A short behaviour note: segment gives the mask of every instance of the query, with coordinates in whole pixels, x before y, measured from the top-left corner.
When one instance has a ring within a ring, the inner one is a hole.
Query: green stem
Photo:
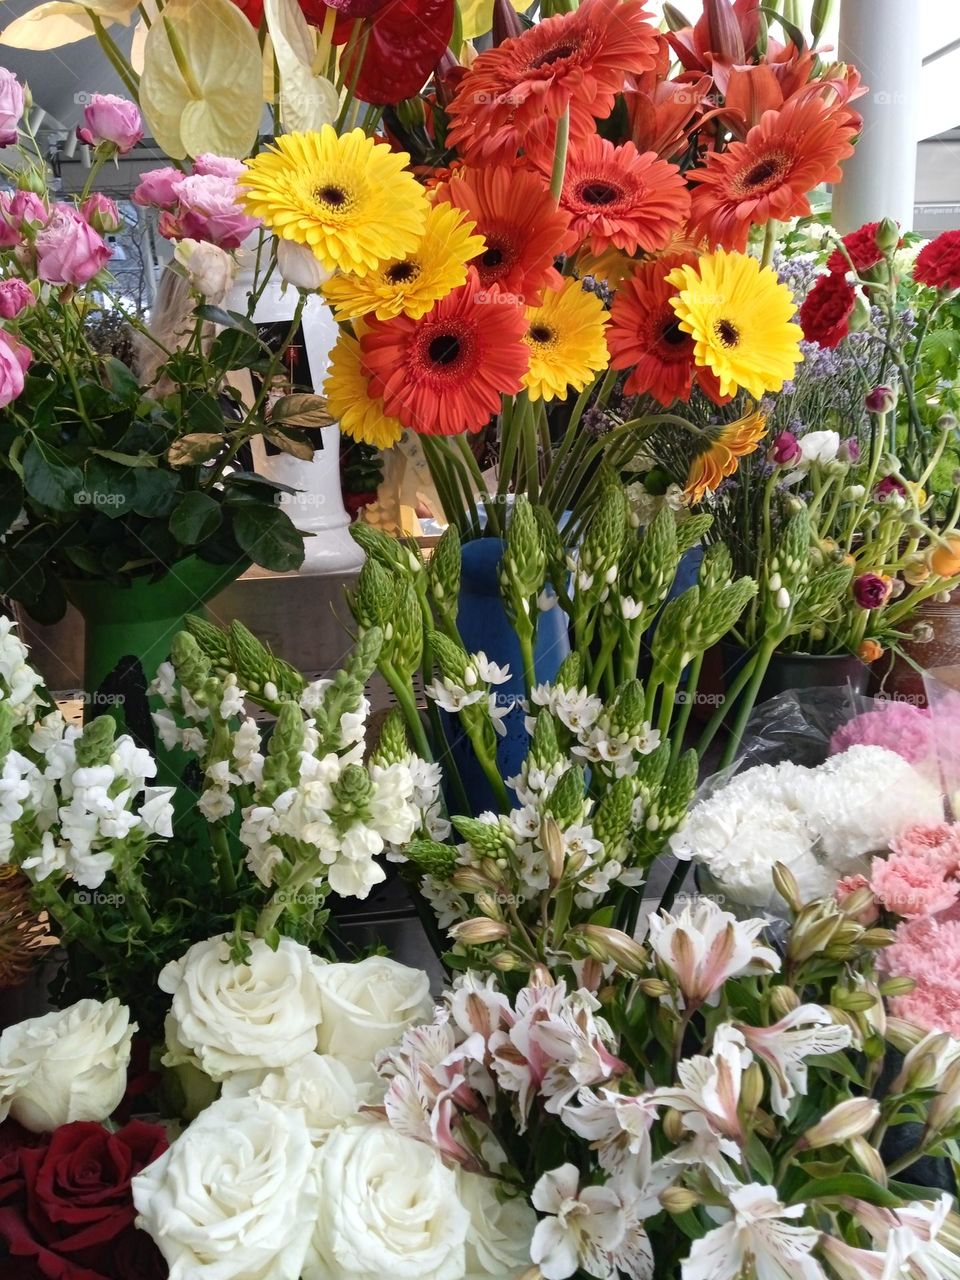
[[[232,899],[237,891],[237,883],[235,867],[230,852],[228,835],[225,827],[219,822],[213,825],[211,839],[215,857],[218,880],[222,894],[227,899]]]
[[[699,684],[704,657],[702,650],[692,661],[687,670],[686,696],[683,702],[676,722],[672,730],[671,762],[675,763],[681,754],[687,727],[695,700]]]
[[[427,761],[432,761],[434,757],[416,704],[410,682],[402,678],[393,665],[381,657],[379,664],[381,672],[390,686],[405,717],[419,754]]]
[[[741,743],[746,726],[755,703],[757,696],[775,647],[775,641],[772,645],[769,640],[760,650],[754,665],[746,692],[738,706],[736,720],[719,766],[723,770],[732,762]]]
[[[778,228],[778,224],[775,219],[771,219],[766,223],[761,261],[761,266],[765,268],[771,265],[774,250],[777,242]]]
[[[95,34],[104,53],[132,98],[139,103],[139,78],[107,31],[99,15],[87,8],[86,13],[91,22]]]
[[[570,128],[570,108],[568,104],[564,113],[557,122],[557,131],[550,186],[551,193],[555,202],[559,203],[565,175]]]
[[[723,701],[719,703],[717,707],[699,738],[697,747],[698,757],[701,761],[723,723],[729,707],[734,703],[751,679],[759,657],[759,652],[748,659],[725,693]]]

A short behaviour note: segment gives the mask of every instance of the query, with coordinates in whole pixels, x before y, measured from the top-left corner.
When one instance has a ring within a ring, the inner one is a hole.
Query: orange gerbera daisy
[[[594,133],[584,145],[569,156],[560,203],[571,216],[573,230],[580,242],[586,242],[593,253],[599,254],[611,246],[633,253],[640,249],[652,252],[665,248],[690,211],[690,197],[684,179],[677,166],[659,159],[653,152],[640,154],[630,142],[618,147]]]
[[[714,245],[745,251],[751,225],[763,225],[772,219],[783,221],[812,212],[806,194],[820,183],[839,180],[842,175],[838,162],[852,155],[857,128],[846,113],[832,109],[819,98],[791,99],[780,111],[768,111],[742,142],[733,141],[724,152],[708,154],[703,168],[690,171],[687,176],[698,185],[692,200],[691,222],[695,230],[706,236]]]
[[[530,353],[524,339],[528,324],[524,308],[501,296],[496,286],[483,291],[473,269],[466,283],[439,301],[431,312],[417,320],[402,315],[386,322],[373,321],[361,338],[362,364],[370,378],[369,395],[382,399],[386,414],[423,435],[452,435],[482,428],[500,408],[502,395],[518,393],[529,365]]]
[[[692,337],[682,331],[670,301],[677,291],[665,278],[673,268],[695,261],[694,254],[677,254],[641,263],[631,279],[618,289],[613,304],[607,338],[611,367],[615,369],[632,369],[624,388],[626,395],[650,395],[664,406],[689,400],[698,370],[694,361],[694,345]]]
[[[520,147],[525,129],[542,115],[558,119],[568,108],[578,124],[608,115],[628,73],[640,73],[655,66],[659,40],[641,0],[584,0],[577,10],[540,21],[523,33],[481,54],[463,79],[448,109],[451,124],[446,137],[447,146],[457,147],[468,160],[491,156],[490,145],[502,155],[511,134]]]
[[[684,492],[691,504],[700,502],[707,492],[715,492],[723,479],[735,473],[738,467],[740,458],[755,452],[766,431],[766,418],[761,412],[754,411],[732,423],[707,429],[704,434],[704,448],[690,464]]]
[[[556,257],[574,244],[569,215],[556,207],[545,182],[537,173],[503,167],[492,169],[465,169],[437,191],[436,199],[446,201],[463,210],[475,225],[474,233],[483,237],[487,247],[473,262],[482,289],[494,286],[533,306],[543,287],[559,288],[560,277],[553,264]]]

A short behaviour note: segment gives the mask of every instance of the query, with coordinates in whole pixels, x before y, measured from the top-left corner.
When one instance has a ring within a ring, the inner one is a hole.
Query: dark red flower
[[[800,308],[799,319],[806,340],[814,342],[824,348],[835,348],[849,333],[849,320],[856,305],[856,294],[852,285],[840,274],[830,273],[820,277]]]
[[[349,45],[345,55],[345,83],[353,86],[357,99],[375,105],[395,104],[419,93],[439,62],[452,37],[454,18],[454,0],[393,0],[377,9],[364,22],[355,39],[356,22],[348,14],[353,9],[369,9],[371,0],[344,0],[335,6],[340,11],[335,36],[336,43]],[[363,57],[357,72],[357,57]]]
[[[232,0],[235,6],[239,8],[247,17],[254,27],[259,28],[263,19],[264,11],[263,0]]]
[[[0,1262],[1,1280],[162,1280],[167,1274],[166,1264],[149,1235],[136,1229],[130,1180],[162,1154],[168,1144],[164,1128],[134,1120],[113,1134],[97,1123],[77,1122],[60,1127],[38,1147],[21,1147],[0,1158],[0,1237],[9,1255]]]
[[[870,610],[881,608],[890,597],[892,588],[892,580],[885,576],[872,573],[866,573],[857,577],[853,583],[853,594],[858,605],[865,610]]]
[[[914,279],[919,283],[939,289],[960,289],[960,231],[952,230],[943,233],[922,249],[917,258],[914,269]]]
[[[877,221],[865,225],[843,237],[842,242],[849,255],[850,262],[841,249],[837,248],[830,256],[827,262],[828,271],[844,274],[849,270],[851,262],[857,273],[862,275],[880,262],[884,255],[877,242],[877,234],[881,224]]]

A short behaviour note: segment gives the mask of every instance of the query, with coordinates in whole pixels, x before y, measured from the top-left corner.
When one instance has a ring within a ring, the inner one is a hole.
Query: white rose
[[[199,1067],[216,1081],[238,1071],[285,1067],[317,1049],[317,1028],[322,1016],[318,978],[325,965],[302,945],[283,937],[274,952],[263,939],[251,939],[249,962],[237,966],[230,960],[228,941],[222,936],[195,944],[180,960],[168,964],[160,974],[159,987],[173,996],[168,1026],[171,1051],[185,1049],[193,1054]]]
[[[327,1139],[332,1131],[354,1119],[362,1106],[376,1101],[373,1083],[359,1083],[345,1063],[329,1055],[310,1054],[280,1071],[240,1072],[223,1082],[222,1097],[250,1096],[263,1099],[279,1107],[301,1111],[313,1142],[318,1146]]]
[[[309,247],[280,238],[277,243],[277,265],[282,279],[297,288],[314,292],[329,280],[332,273],[327,270]]]
[[[499,1198],[497,1184],[492,1179],[461,1171],[459,1175],[459,1198],[471,1216],[466,1245],[466,1268],[464,1280],[487,1280],[491,1275],[500,1280],[513,1280],[530,1267],[530,1247],[538,1216],[524,1195]]]
[[[357,963],[327,965],[318,975],[322,998],[322,1021],[318,1035],[318,1050],[345,1059],[359,1059],[372,1063],[379,1052],[397,1043],[408,1027],[432,1019],[433,1002],[430,996],[428,975],[424,971],[405,966],[385,957],[373,956]]]
[[[826,464],[836,459],[840,444],[840,435],[834,431],[826,430],[807,433],[799,439],[802,463],[808,465],[815,463]]]
[[[321,1150],[318,1164],[320,1208],[310,1253],[303,1271],[304,1280],[449,1280],[463,1280],[465,1269],[465,1243],[471,1217],[458,1198],[456,1173],[445,1166],[434,1148],[398,1133],[385,1123],[351,1125],[333,1134]]]
[[[83,1000],[66,1009],[21,1022],[4,1030],[0,1039],[0,1120],[9,1115],[32,1132],[49,1132],[66,1123],[77,1121],[103,1121],[114,1111],[125,1093],[132,1036],[137,1024],[130,1024],[129,1009],[114,998],[102,1003],[92,999]]]
[[[218,302],[222,300],[236,277],[237,265],[233,255],[212,243],[185,238],[178,243],[174,252],[175,259],[183,266],[191,287],[205,298]]]
[[[132,1180],[133,1197],[139,1216],[136,1223],[153,1237],[170,1267],[170,1280],[299,1280],[318,1210],[319,1190],[314,1170],[315,1152],[300,1113],[276,1107],[261,1099],[236,1098],[219,1100],[202,1113],[160,1158]]]

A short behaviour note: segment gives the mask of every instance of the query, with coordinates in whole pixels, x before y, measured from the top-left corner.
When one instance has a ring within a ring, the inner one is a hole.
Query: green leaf
[[[749,1136],[747,1146],[747,1160],[752,1170],[759,1175],[761,1180],[767,1183],[775,1185],[776,1181],[773,1159],[763,1140],[757,1133],[753,1132]]]
[[[128,366],[114,356],[107,356],[104,361],[104,367],[110,388],[117,397],[125,404],[134,404],[141,398],[142,390],[138,380]]]
[[[136,472],[98,457],[91,457],[86,463],[84,469],[84,490],[76,495],[76,502],[109,519],[114,519],[124,516],[132,507],[136,492]]]
[[[900,1206],[901,1202],[899,1197],[863,1173],[850,1172],[836,1177],[811,1180],[801,1186],[791,1197],[791,1204],[816,1200],[834,1199],[838,1197],[853,1197],[881,1207],[896,1208]]]
[[[256,327],[248,317],[236,312],[232,312],[220,307],[211,305],[202,305],[195,310],[197,317],[227,329],[239,330],[255,338],[258,336]]]
[[[37,503],[56,511],[78,513],[76,498],[84,488],[83,473],[79,467],[69,462],[63,453],[54,446],[33,438],[28,446],[23,458],[24,486],[30,497]]]
[[[262,434],[264,438],[284,453],[305,461],[312,461],[315,453],[314,445],[311,440],[304,436],[283,431],[268,423],[264,428]]]
[[[147,518],[166,517],[170,515],[177,503],[181,489],[181,477],[176,473],[168,470],[152,469],[139,469],[134,472],[136,491],[133,503],[133,509],[137,514]]]
[[[180,418],[191,426],[191,434],[203,434],[207,433],[222,435],[225,428],[225,421],[223,409],[216,395],[208,393],[197,393],[188,389],[182,396]]]
[[[90,452],[97,456],[126,467],[133,468],[156,468],[159,460],[153,455],[146,453],[132,454],[109,449],[91,448]]]
[[[15,473],[7,471],[0,471],[0,534],[5,534],[10,528],[22,510],[24,499],[24,493],[23,486],[19,478]]]
[[[220,525],[222,514],[219,503],[207,494],[200,491],[191,491],[184,495],[170,517],[169,526],[171,533],[184,545],[195,546],[213,534]]]
[[[261,365],[270,355],[269,349],[257,336],[237,329],[227,329],[218,335],[211,347],[210,360],[215,367],[230,369],[245,369]]]
[[[167,452],[167,459],[171,467],[179,468],[201,464],[214,459],[224,446],[225,442],[223,435],[212,433],[196,433],[183,436],[173,442]]]
[[[259,505],[243,505],[235,508],[233,524],[234,534],[240,547],[257,565],[278,572],[298,570],[304,559],[303,538],[286,513],[278,508]]]
[[[283,396],[274,405],[271,415],[271,422],[306,428],[322,427],[332,425],[334,421],[328,410],[325,398],[310,393],[298,393]]]

